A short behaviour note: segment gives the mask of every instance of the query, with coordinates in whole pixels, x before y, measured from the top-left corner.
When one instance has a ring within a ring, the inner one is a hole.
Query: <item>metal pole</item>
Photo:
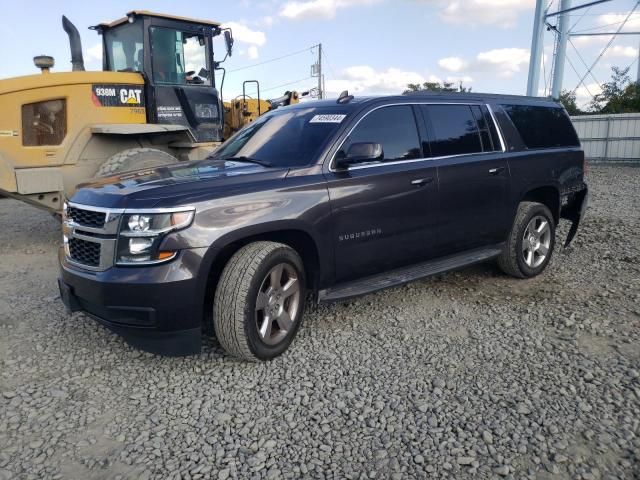
[[[536,0],[536,5],[531,48],[528,79],[527,86],[527,95],[532,96],[537,96],[539,83],[541,62],[543,45],[543,37],[545,25],[545,13],[544,4],[545,0]]]
[[[318,46],[318,73],[317,71],[318,77],[318,96],[319,100],[324,98],[322,75],[322,45],[321,42]]]
[[[637,72],[636,81],[639,86],[640,84],[640,45],[639,47],[639,52],[638,59]]]
[[[559,17],[557,31],[558,29],[558,47],[556,52],[556,56],[554,60],[554,64],[552,84],[552,97],[558,99],[561,93],[562,87],[565,61],[570,17],[566,13],[562,13]],[[561,0],[560,7],[560,11],[566,11],[571,9],[571,0]]]

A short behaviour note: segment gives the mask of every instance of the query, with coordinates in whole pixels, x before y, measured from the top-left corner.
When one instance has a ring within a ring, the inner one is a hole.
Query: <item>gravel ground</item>
[[[56,295],[58,225],[46,214],[8,199],[0,201],[0,478],[146,479],[151,478],[518,478],[622,479],[640,478],[640,168],[593,167],[589,179],[592,195],[587,219],[570,250],[558,249],[545,275],[527,282],[506,277],[491,265],[482,265],[367,296],[347,303],[320,306],[307,313],[304,326],[289,352],[271,363],[247,364],[225,357],[211,339],[201,355],[178,359],[161,358],[136,350],[83,314],[67,315]]]

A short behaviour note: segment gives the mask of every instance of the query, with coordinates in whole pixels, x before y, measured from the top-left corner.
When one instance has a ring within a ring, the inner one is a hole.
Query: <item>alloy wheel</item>
[[[301,296],[300,283],[295,269],[287,263],[280,263],[271,269],[263,280],[256,299],[255,315],[259,337],[265,344],[276,345],[281,342],[294,327],[300,305]]]
[[[549,252],[551,241],[551,231],[548,219],[541,215],[536,215],[528,223],[523,235],[522,244],[522,248],[525,264],[530,268],[537,268],[544,262]]]

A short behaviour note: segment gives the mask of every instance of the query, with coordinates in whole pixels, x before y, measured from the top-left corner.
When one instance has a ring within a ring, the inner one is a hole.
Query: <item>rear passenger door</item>
[[[388,105],[366,112],[345,138],[336,147],[335,156],[345,155],[351,144],[365,142],[381,144],[383,155],[379,160],[353,164],[347,169],[335,170],[333,161],[325,173],[331,204],[334,233],[336,282],[345,281],[370,274],[382,272],[402,265],[415,262],[432,254],[437,241],[437,180],[436,169],[425,156],[422,143],[416,123],[418,113],[412,105]]]
[[[429,131],[431,152],[438,169],[439,187],[439,250],[443,255],[504,241],[509,228],[508,213],[508,189],[509,173],[502,142],[487,105],[447,104],[431,104],[420,106]]]

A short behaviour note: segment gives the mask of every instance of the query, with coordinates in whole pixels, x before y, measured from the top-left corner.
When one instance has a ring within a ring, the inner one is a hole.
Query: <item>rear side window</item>
[[[569,118],[564,109],[557,107],[531,106],[524,105],[501,105],[519,132],[522,139],[528,149],[536,149],[579,146],[579,140]]]
[[[405,105],[395,105],[380,108],[371,112],[364,117],[351,133],[336,156],[346,156],[350,146],[355,143],[377,143],[381,145],[383,152],[383,157],[380,161],[387,162],[414,159],[422,157],[420,142],[414,115],[411,106]]]
[[[432,157],[477,153],[483,152],[479,128],[469,105],[423,105],[420,107],[429,120],[433,134],[430,144]]]

